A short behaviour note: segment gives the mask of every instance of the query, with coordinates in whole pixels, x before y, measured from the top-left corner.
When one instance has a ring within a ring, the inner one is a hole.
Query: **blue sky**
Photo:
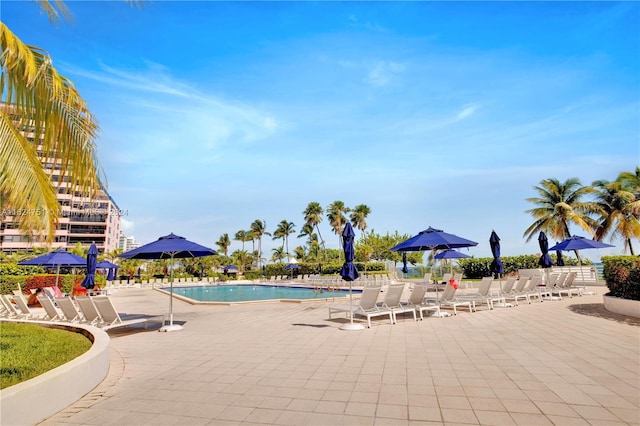
[[[125,231],[143,244],[171,232],[212,247],[223,232],[232,236],[257,219],[265,220],[271,232],[283,218],[301,228],[306,204],[315,200],[325,207],[337,199],[351,207],[366,203],[372,210],[367,222],[377,233],[398,232],[413,235],[431,226],[481,243],[467,254],[490,257],[488,238],[493,228],[501,237],[503,256],[538,253],[537,240],[526,243],[522,233],[532,222],[525,199],[536,195],[531,188],[544,179],[577,177],[586,185],[598,179],[614,180],[621,171],[630,171],[640,164],[640,3],[630,2],[315,2],[153,2],[138,10],[124,1],[68,2],[76,22],[51,25],[34,2],[2,1],[1,20],[25,42],[49,51],[59,72],[73,80],[100,122],[99,157],[108,179],[109,192],[124,212]],[[339,246],[325,219],[320,228],[329,248]],[[622,252],[622,242],[615,241],[617,248],[582,254],[589,258]],[[267,258],[280,241],[262,240]],[[291,238],[290,249],[304,240]],[[231,250],[242,247],[234,240]]]

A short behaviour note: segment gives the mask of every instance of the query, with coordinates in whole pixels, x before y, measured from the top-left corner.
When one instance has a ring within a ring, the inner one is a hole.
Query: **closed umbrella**
[[[556,265],[560,267],[565,265],[563,258],[562,251],[560,250],[556,250],[556,254],[557,258]]]
[[[543,268],[550,268],[553,264],[552,260],[548,253],[549,251],[548,243],[548,239],[545,233],[541,231],[538,238],[539,244],[540,249],[542,253],[538,263]]]
[[[504,267],[500,257],[501,254],[500,239],[496,232],[492,230],[489,241],[492,254],[493,260],[490,266],[490,269],[494,276],[499,278],[500,293],[502,296],[502,281],[501,279],[504,272]],[[511,307],[512,305],[503,301],[498,303],[494,303],[494,307]]]
[[[406,252],[403,252],[402,255],[402,259],[403,265],[402,272],[405,274],[409,273],[408,272],[407,261]]]
[[[349,282],[349,291],[351,311],[350,318],[350,323],[339,327],[343,330],[361,330],[365,327],[361,324],[354,324],[353,319],[352,282],[359,277],[359,273],[353,262],[355,255],[354,243],[355,233],[350,222],[347,222],[342,233],[342,239],[345,261],[341,269],[340,274],[343,280]]]
[[[504,272],[504,268],[500,258],[500,239],[496,232],[492,230],[489,241],[492,254],[493,260],[490,266],[490,269],[494,276],[500,278]]]
[[[89,289],[93,289],[95,286],[95,275],[97,262],[98,250],[95,244],[96,243],[92,243],[87,253],[86,262],[87,272],[81,284],[84,288]]]
[[[188,240],[172,233],[162,237],[157,240],[120,255],[120,257],[131,259],[169,259],[171,266],[169,319],[169,325],[161,327],[160,331],[172,331],[181,330],[183,327],[177,324],[173,324],[173,313],[172,309],[173,295],[173,263],[175,258],[203,257],[218,254],[215,250],[209,248]]]

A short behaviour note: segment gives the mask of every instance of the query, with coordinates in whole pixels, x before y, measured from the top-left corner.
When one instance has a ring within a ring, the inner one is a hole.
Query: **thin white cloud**
[[[390,61],[378,61],[370,67],[366,80],[371,85],[375,87],[380,87],[388,85],[394,78],[398,76],[404,71],[406,66],[401,63]]]

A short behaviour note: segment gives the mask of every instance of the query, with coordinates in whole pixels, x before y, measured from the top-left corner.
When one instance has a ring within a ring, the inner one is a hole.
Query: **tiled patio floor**
[[[112,331],[112,367],[105,381],[80,401],[45,421],[45,425],[220,425],[235,424],[326,425],[479,424],[490,425],[640,425],[640,321],[607,313],[602,308],[602,286],[595,295],[489,311],[484,308],[473,314],[466,312],[447,318],[429,318],[416,323],[407,316],[392,326],[382,319],[374,320],[372,328],[359,331],[339,331],[344,319],[329,320],[326,303],[277,303],[237,306],[203,306],[174,301],[175,320],[185,322],[183,331],[167,333],[140,330]],[[168,296],[146,289],[120,289],[111,296],[119,312],[161,314],[168,310]]]

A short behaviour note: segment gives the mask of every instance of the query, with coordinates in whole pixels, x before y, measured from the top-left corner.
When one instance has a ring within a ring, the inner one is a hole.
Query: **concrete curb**
[[[65,364],[32,379],[4,389],[0,391],[0,422],[3,426],[22,425],[34,425],[53,415],[79,399],[88,393],[104,379],[109,369],[110,357],[110,339],[107,333],[95,327],[77,324],[65,324],[43,321],[10,321],[14,322],[26,322],[54,328],[64,329],[84,334],[93,341],[92,347],[88,351],[77,358]]]

